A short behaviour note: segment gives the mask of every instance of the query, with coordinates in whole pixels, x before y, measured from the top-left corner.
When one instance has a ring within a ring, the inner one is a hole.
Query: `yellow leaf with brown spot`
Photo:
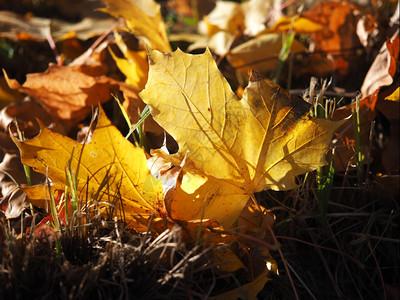
[[[296,188],[295,177],[326,164],[325,156],[334,132],[342,123],[321,119],[312,118],[309,111],[310,107],[304,100],[292,100],[288,93],[277,85],[253,73],[241,100],[237,99],[227,82],[218,69],[209,50],[200,55],[186,54],[179,50],[165,54],[149,49],[149,60],[150,64],[149,77],[146,87],[139,95],[150,106],[153,118],[175,138],[179,145],[178,153],[169,155],[160,150],[155,153],[182,168],[183,175],[179,189],[193,198],[179,197],[172,197],[176,207],[187,205],[186,214],[199,219],[208,218],[212,211],[213,218],[227,227],[233,224],[250,197],[256,192],[267,189],[284,190]],[[213,208],[208,215],[198,208],[204,206]],[[196,176],[204,176],[204,180],[190,180],[191,173]],[[225,210],[222,203],[228,203],[229,207]]]
[[[65,187],[66,183],[66,167],[70,165],[71,170],[77,172],[78,186],[78,191],[84,193],[88,190],[89,195],[100,190],[104,179],[108,178],[108,186],[101,191],[112,196],[117,195],[121,197],[124,208],[125,215],[127,219],[136,215],[147,216],[151,215],[153,211],[162,207],[162,198],[163,192],[161,182],[153,177],[148,169],[146,155],[143,149],[137,148],[124,138],[117,128],[112,124],[100,106],[97,126],[90,141],[84,145],[60,134],[53,132],[47,128],[42,127],[40,134],[31,140],[22,141],[12,138],[20,150],[22,162],[43,174],[47,174],[55,185]],[[41,198],[37,194],[38,190],[32,190],[36,200]],[[45,195],[41,199],[46,199]]]

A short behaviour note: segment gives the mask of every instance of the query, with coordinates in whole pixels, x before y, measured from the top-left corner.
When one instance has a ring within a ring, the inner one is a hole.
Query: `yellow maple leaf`
[[[60,134],[53,132],[43,126],[39,135],[31,140],[20,141],[11,135],[21,154],[21,159],[24,164],[31,166],[34,170],[43,174],[47,174],[55,185],[63,189],[66,184],[66,168],[71,160],[70,169],[77,171],[79,162],[78,183],[78,190],[85,192],[87,188],[89,193],[98,191],[105,177],[110,177],[108,191],[113,195],[120,194],[123,202],[126,217],[133,215],[149,216],[156,208],[162,208],[162,198],[163,192],[161,182],[153,177],[148,169],[146,155],[143,149],[137,148],[124,138],[117,128],[111,124],[100,106],[97,126],[89,143],[84,145]],[[36,199],[41,190],[45,193],[44,189],[29,189]],[[40,204],[39,199],[35,202]],[[46,204],[42,202],[42,206]]]
[[[289,94],[277,85],[253,73],[241,100],[237,99],[226,80],[218,69],[209,50],[200,55],[186,54],[179,50],[165,54],[149,49],[148,53],[150,65],[149,78],[145,88],[139,95],[149,105],[154,119],[175,138],[180,147],[178,153],[169,155],[158,149],[154,153],[182,168],[182,175],[173,191],[183,196],[172,195],[172,202],[179,211],[175,218],[185,219],[189,214],[191,218],[214,218],[226,227],[233,224],[250,197],[256,192],[267,189],[284,190],[296,188],[295,176],[315,169],[326,164],[325,156],[334,132],[342,123],[321,119],[311,118],[308,104],[302,100],[292,100]],[[199,176],[204,176],[203,180],[198,180]],[[183,205],[187,209],[178,209]]]
[[[139,38],[143,38],[149,43],[152,48],[165,52],[171,51],[171,48],[168,39],[159,4],[152,0],[104,0],[107,7],[100,10],[110,14],[117,18],[125,18],[127,27],[130,31]]]

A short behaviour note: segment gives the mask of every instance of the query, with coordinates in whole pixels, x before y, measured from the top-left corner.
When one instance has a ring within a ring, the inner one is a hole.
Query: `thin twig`
[[[58,51],[54,40],[50,33],[47,36],[46,34],[46,38],[55,56],[56,61],[58,66],[62,66],[63,62],[60,55]]]
[[[295,299],[299,300],[299,297],[292,278],[290,271],[285,258],[282,251],[281,247],[278,247],[278,251],[281,258],[288,276],[290,282],[294,293],[295,295]],[[268,220],[266,220],[266,224],[270,233],[276,245],[279,245],[279,243],[277,239],[277,237],[269,224]],[[260,206],[254,196],[255,195],[251,195],[251,198],[253,202],[257,207],[264,217],[264,215]]]
[[[379,276],[381,281],[383,292],[383,299],[386,300],[387,300],[387,297],[386,290],[382,273],[377,259],[372,248],[371,244],[369,240],[367,240],[367,243],[372,256],[376,264],[378,271]]]
[[[282,239],[291,240],[302,243],[307,245],[326,250],[340,254],[350,259],[351,260],[360,267],[362,268],[363,266],[363,264],[355,258],[348,254],[338,250],[331,248],[323,246],[313,243],[305,241],[295,238],[287,236],[281,236],[279,235],[275,237],[278,239]]]

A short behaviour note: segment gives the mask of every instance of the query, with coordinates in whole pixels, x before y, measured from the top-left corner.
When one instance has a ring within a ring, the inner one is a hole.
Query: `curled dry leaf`
[[[43,126],[39,135],[31,140],[21,141],[13,138],[21,153],[21,161],[40,173],[47,174],[57,188],[64,189],[66,182],[66,168],[70,162],[70,168],[76,172],[80,166],[77,175],[79,192],[88,190],[89,194],[100,189],[104,179],[108,178],[108,189],[104,192],[112,195],[120,195],[124,208],[125,214],[128,220],[135,215],[150,216],[154,210],[162,207],[162,184],[152,176],[147,166],[146,156],[143,149],[134,147],[130,142],[126,140],[118,130],[107,118],[104,111],[100,108],[97,126],[89,143],[83,145],[69,138],[53,132]],[[43,188],[40,190],[44,193],[42,199],[46,199]],[[41,193],[37,189],[36,193]]]
[[[6,132],[8,127],[12,122],[16,121],[20,130],[24,132],[24,137],[29,138],[33,137],[38,134],[40,129],[37,120],[39,119],[46,126],[51,126],[52,130],[61,133],[65,133],[65,129],[60,122],[57,122],[54,117],[50,114],[39,104],[34,100],[28,97],[23,101],[17,101],[10,104],[6,107],[0,111],[0,128]]]
[[[388,41],[383,45],[365,77],[361,90],[363,97],[365,97],[372,94],[382,86],[388,86],[393,83],[393,79],[396,73],[396,66],[398,62],[399,50],[399,37],[398,32],[392,39]]]
[[[29,202],[26,201],[26,197],[13,180],[20,182],[24,182],[25,178],[21,172],[22,168],[20,165],[19,160],[17,155],[5,154],[3,161],[0,164],[0,209],[4,211],[6,218],[15,218],[19,216],[23,210],[29,206]],[[11,179],[9,175],[13,176]]]
[[[201,55],[189,55],[178,50],[173,53],[163,54],[155,50],[149,49],[150,72],[146,87],[140,94],[145,103],[149,104],[154,119],[176,139],[180,147],[178,153],[169,155],[159,150],[153,154],[163,157],[175,165],[182,167],[182,179],[176,187],[175,195],[172,200],[177,210],[178,219],[189,219],[195,216],[199,219],[212,217],[226,227],[231,227],[253,193],[266,189],[282,190],[296,188],[295,176],[315,169],[326,164],[325,155],[330,144],[333,133],[342,123],[327,120],[312,118],[309,113],[310,106],[303,100],[293,101],[288,93],[274,83],[253,73],[250,78],[250,83],[244,92],[242,100],[238,100],[219,71],[209,51]],[[187,209],[179,209],[185,205]]]
[[[26,200],[26,196],[24,193],[16,183],[21,184],[26,181],[26,176],[19,158],[16,154],[12,154],[6,153],[0,165],[0,206],[2,210],[4,210],[6,218],[16,218],[20,216],[21,212],[29,206],[29,202]],[[37,173],[31,172],[31,179],[32,183],[37,183],[41,181],[43,176]]]

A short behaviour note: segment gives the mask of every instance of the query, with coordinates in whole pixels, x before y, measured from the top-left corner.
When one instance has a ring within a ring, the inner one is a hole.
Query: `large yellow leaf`
[[[179,145],[179,153],[168,155],[161,151],[155,151],[156,154],[170,161],[176,166],[181,166],[183,175],[176,187],[186,193],[185,197],[174,198],[176,208],[183,204],[188,208],[180,213],[183,220],[189,215],[204,218],[210,217],[198,207],[213,206],[212,216],[226,227],[232,225],[253,193],[265,189],[284,190],[296,187],[295,176],[315,169],[326,164],[325,157],[334,131],[342,123],[313,118],[309,115],[309,105],[302,100],[292,100],[289,94],[277,85],[253,73],[241,100],[237,99],[226,80],[219,71],[209,51],[199,55],[189,55],[178,50],[173,53],[163,54],[150,48],[148,56],[150,64],[149,79],[144,90],[139,95],[150,106],[154,119],[176,139]],[[193,177],[204,176],[204,180],[189,180]],[[230,208],[224,209],[223,203],[229,203]],[[193,211],[191,207],[196,208],[197,212]],[[189,176],[185,181],[184,176]]]
[[[152,0],[104,0],[107,6],[107,7],[101,10],[110,14],[117,18],[125,18],[127,26],[133,34],[140,38],[145,39],[151,46],[153,48],[164,52],[171,51],[171,49],[166,32],[165,27],[160,10],[160,5]]]
[[[21,141],[13,138],[21,153],[21,159],[24,164],[31,166],[34,170],[43,174],[48,173],[50,179],[58,186],[64,187],[66,183],[66,169],[71,159],[71,169],[77,171],[79,158],[82,152],[79,168],[78,177],[79,183],[78,190],[86,191],[88,179],[88,188],[89,194],[98,190],[104,178],[109,175],[109,193],[114,194],[120,193],[123,201],[126,217],[139,214],[144,215],[149,215],[156,209],[162,207],[162,187],[161,182],[157,180],[151,175],[147,165],[146,156],[143,149],[134,147],[131,143],[124,138],[117,128],[112,125],[101,108],[100,109],[97,126],[89,143],[83,145],[65,136],[55,133],[44,127],[38,136],[31,140]]]

